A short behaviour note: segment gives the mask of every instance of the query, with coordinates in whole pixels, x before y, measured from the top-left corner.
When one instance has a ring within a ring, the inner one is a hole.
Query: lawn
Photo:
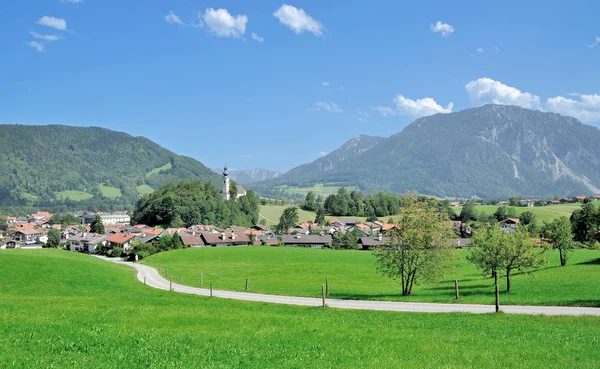
[[[143,195],[148,194],[154,192],[154,189],[148,185],[146,184],[135,187],[140,195]]]
[[[253,246],[249,247],[203,248],[179,250],[156,254],[146,259],[142,262],[159,269],[165,277],[167,270],[177,283],[181,275],[184,284],[195,286],[200,285],[200,273],[204,274],[204,283],[213,283],[216,289],[242,291],[245,287],[245,277],[250,279],[250,291],[273,294],[318,297],[326,277],[329,278],[331,298],[455,303],[454,280],[458,280],[460,289],[460,303],[494,304],[493,280],[484,278],[474,265],[466,260],[468,250],[459,250],[455,269],[447,274],[446,278],[439,283],[425,284],[414,287],[413,296],[402,297],[399,283],[377,273],[375,257],[369,251],[362,251]],[[531,305],[549,305],[600,306],[600,251],[578,250],[571,254],[568,266],[559,268],[558,252],[548,252],[550,264],[532,274],[515,273],[511,280],[511,293],[504,293],[505,281],[500,279],[501,299],[502,304]]]
[[[118,198],[122,196],[122,194],[119,188],[103,185],[105,184],[100,184],[99,186],[99,190],[104,198],[111,198],[113,199]]]
[[[0,368],[31,368],[65,367],[84,368],[364,368],[482,367],[491,368],[595,368],[600,360],[600,317],[553,317],[498,314],[430,314],[356,311],[263,304],[179,294],[152,289],[134,280],[132,269],[84,255],[55,250],[2,250],[0,257]]]
[[[291,194],[297,194],[305,196],[308,192],[312,191],[316,193],[316,195],[320,195],[324,198],[331,194],[336,194],[342,186],[339,186],[331,184],[316,184],[311,187],[300,187],[283,185],[275,187],[275,189]],[[358,188],[350,186],[346,188],[349,192]]]
[[[66,190],[68,191],[63,191],[56,193],[56,197],[60,200],[64,200],[68,198],[73,201],[79,201],[91,199],[94,196],[91,194],[83,191],[71,190]]]
[[[517,216],[526,211],[530,211],[536,215],[537,222],[541,224],[545,221],[549,221],[562,216],[570,217],[573,212],[581,207],[582,203],[577,203],[573,204],[563,204],[529,208],[527,207],[515,207]],[[476,207],[477,211],[491,216],[499,207],[495,205],[480,205]],[[453,209],[457,215],[461,213],[462,207],[453,207]]]
[[[292,206],[293,205],[287,205],[283,206],[277,205],[261,205],[259,211],[259,219],[265,219],[269,225],[274,225],[278,223],[279,219],[285,208]],[[314,222],[317,213],[306,211],[299,209],[299,222],[305,221]]]
[[[160,167],[152,169],[152,170],[146,173],[146,178],[148,178],[152,176],[168,170],[172,168],[172,164],[170,162]]]

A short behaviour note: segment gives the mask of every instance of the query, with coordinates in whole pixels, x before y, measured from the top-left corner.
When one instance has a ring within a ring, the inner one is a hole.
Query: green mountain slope
[[[55,206],[66,204],[71,208],[90,204],[132,206],[140,194],[159,187],[167,183],[188,179],[207,181],[219,181],[218,176],[197,160],[176,154],[143,137],[134,137],[128,134],[95,127],[75,127],[55,125],[41,126],[1,125],[0,130],[0,204],[4,206]]]
[[[302,174],[302,185],[314,183],[341,183],[357,186],[369,192],[381,190],[392,191],[400,193],[416,189],[420,193],[442,196],[498,198],[516,195],[536,197],[543,196],[600,193],[600,129],[583,124],[574,118],[512,106],[498,105],[488,105],[447,114],[438,114],[418,119],[403,130],[349,160],[342,161],[328,171],[312,170]],[[276,186],[288,177],[291,184],[297,184],[298,180],[285,174],[277,180]]]

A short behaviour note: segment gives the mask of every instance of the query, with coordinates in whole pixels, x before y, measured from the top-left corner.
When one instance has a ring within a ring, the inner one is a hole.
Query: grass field
[[[530,211],[536,215],[537,222],[541,224],[545,221],[549,221],[562,216],[570,217],[573,212],[581,207],[582,203],[577,203],[573,204],[563,204],[529,208],[527,207],[515,207],[517,216],[526,211]],[[487,215],[492,215],[499,207],[495,205],[480,205],[476,207],[477,211]],[[454,210],[457,215],[461,213],[462,207],[453,207]]]
[[[21,198],[25,200],[34,201],[38,200],[39,198],[38,196],[31,194],[27,192],[23,191],[22,193],[21,191]]]
[[[100,184],[99,186],[99,190],[104,198],[111,198],[113,199],[118,198],[122,196],[122,194],[119,188],[103,185],[105,184]]]
[[[68,191],[64,191],[56,193],[56,197],[60,200],[64,200],[68,198],[73,201],[79,201],[91,199],[94,196],[91,194],[83,191],[71,190],[66,190]]]
[[[154,192],[154,189],[148,185],[146,184],[135,187],[140,195],[148,194]]]
[[[179,250],[156,254],[144,260],[143,263],[159,268],[164,276],[167,269],[177,283],[181,273],[184,285],[199,286],[199,274],[204,273],[204,283],[213,283],[216,289],[242,291],[245,287],[245,278],[249,278],[251,292],[316,297],[320,296],[321,284],[329,277],[331,298],[406,301],[417,301],[451,303],[455,302],[454,280],[459,280],[461,298],[460,303],[494,304],[493,280],[483,278],[481,273],[466,258],[468,250],[459,250],[456,270],[448,273],[444,281],[438,283],[419,285],[414,288],[412,296],[402,297],[399,283],[377,273],[375,257],[369,251],[329,250],[283,247],[255,247],[202,248]],[[534,275],[517,273],[511,278],[511,293],[504,293],[505,281],[500,279],[501,303],[521,305],[553,305],[600,306],[600,251],[578,250],[570,255],[569,266],[560,268],[557,251],[549,253],[549,266],[536,271]]]
[[[411,368],[438,367],[450,368],[469,367],[504,368],[596,368],[600,359],[600,317],[554,317],[495,314],[430,314],[354,311],[262,304],[171,293],[150,288],[134,280],[131,269],[84,255],[55,250],[1,250],[0,258],[0,367],[5,368],[230,368]]]
[[[152,169],[152,170],[146,173],[146,178],[148,178],[152,176],[160,173],[160,172],[168,170],[172,168],[172,164],[170,162],[160,167]]]
[[[342,186],[333,185],[329,184],[316,184],[311,187],[302,187],[290,186],[284,185],[275,187],[276,190],[280,190],[287,193],[292,194],[306,195],[308,192],[312,191],[316,193],[316,195],[321,195],[322,197],[326,197],[331,194],[335,194]],[[357,188],[355,187],[351,186],[346,188],[349,192]]]
[[[279,219],[285,208],[293,206],[294,205],[261,205],[259,211],[259,219],[265,219],[269,225],[274,225],[278,223]],[[305,211],[299,208],[299,221],[302,222],[303,221],[312,222],[315,220],[316,214],[315,212]],[[362,222],[366,221],[366,217],[350,217]],[[324,218],[327,220],[334,218],[339,218],[341,217],[327,216]],[[387,221],[387,217],[382,217],[382,221]]]

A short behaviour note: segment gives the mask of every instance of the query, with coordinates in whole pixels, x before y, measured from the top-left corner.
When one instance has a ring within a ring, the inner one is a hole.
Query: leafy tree
[[[100,215],[96,215],[94,219],[90,225],[90,232],[98,234],[103,234],[105,233],[105,229],[101,219]]]
[[[506,241],[504,245],[503,252],[504,258],[503,263],[506,279],[506,291],[510,293],[511,283],[510,277],[513,270],[523,271],[532,268],[538,267],[544,264],[545,262],[540,251],[535,248],[528,232],[523,230],[518,230],[513,233],[506,233]]]
[[[542,232],[545,239],[554,248],[559,250],[560,263],[561,267],[567,265],[568,252],[573,249],[574,242],[573,241],[573,236],[569,219],[563,216],[564,217],[557,218],[550,222],[545,222]]]
[[[172,242],[171,249],[175,250],[180,249],[182,249],[184,246],[179,235],[176,233],[175,233],[172,238]]]
[[[593,203],[588,203],[583,205],[580,209],[574,211],[570,218],[574,239],[576,241],[587,244],[592,244],[595,240],[595,235],[598,230],[599,222],[599,213]]]
[[[237,184],[234,180],[230,181],[229,191],[230,195],[230,200],[232,201],[236,201],[237,199],[238,191]]]
[[[465,223],[471,220],[476,220],[477,218],[477,212],[475,204],[472,202],[468,201],[463,207],[460,214],[458,218],[463,222]]]
[[[8,223],[6,218],[2,217],[0,217],[0,231],[5,232],[8,230]]]
[[[391,237],[388,245],[376,248],[374,254],[377,258],[378,268],[383,274],[401,281],[403,296],[411,295],[414,284],[422,279],[427,280],[434,280],[440,276],[452,260],[453,252],[449,245],[449,240],[452,236],[452,232],[447,224],[449,220],[447,214],[430,206],[426,206],[417,200],[415,192],[402,197],[403,206],[400,210],[396,223],[399,227],[391,232]]]
[[[139,258],[142,259],[154,254],[158,253],[159,251],[157,247],[151,243],[142,243],[134,239],[131,243],[135,255],[138,255]]]
[[[302,209],[308,211],[313,211],[317,210],[316,197],[316,195],[314,191],[309,191],[302,205]]]
[[[267,222],[265,218],[264,218],[260,219],[260,220],[258,224],[263,225],[267,225]]]
[[[516,208],[511,206],[510,207],[506,207],[506,217],[509,218],[516,218]]]
[[[170,227],[175,228],[185,228],[185,224],[182,220],[180,216],[178,214],[171,220]]]
[[[288,229],[294,227],[298,223],[299,219],[298,208],[294,206],[285,208],[281,216],[280,217],[279,222],[277,226],[277,230],[287,233]]]
[[[527,225],[536,224],[536,216],[533,212],[529,211],[525,211],[519,216],[520,224],[527,226]]]
[[[157,246],[160,251],[166,251],[170,250],[173,244],[173,237],[170,235],[165,233],[161,235]]]
[[[51,228],[48,232],[47,237],[48,235],[48,240],[46,243],[46,247],[51,248],[56,248],[59,246],[60,242],[60,233],[57,229]]]
[[[509,199],[509,204],[511,207],[515,207],[520,205],[520,198],[517,196],[511,196]]]
[[[316,213],[316,216],[314,222],[320,225],[323,225],[325,221],[325,211],[323,207],[322,206],[318,206]]]
[[[373,222],[378,221],[378,218],[373,214],[371,215],[369,215],[366,220],[368,222]]]
[[[466,259],[475,264],[478,268],[482,270],[484,276],[491,275],[494,279],[494,284],[498,284],[498,272],[503,268],[504,258],[503,250],[504,246],[506,233],[501,230],[497,225],[493,225],[477,230],[472,239],[472,249]]]

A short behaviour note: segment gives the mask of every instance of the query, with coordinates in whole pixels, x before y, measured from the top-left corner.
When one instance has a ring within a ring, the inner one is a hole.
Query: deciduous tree
[[[545,222],[542,232],[545,240],[547,242],[554,248],[559,250],[560,263],[561,267],[567,265],[568,252],[573,249],[574,243],[570,220],[563,216],[564,217],[557,218],[550,222]]]
[[[101,218],[100,215],[96,215],[94,219],[90,225],[90,232],[98,234],[103,234],[105,233],[105,229]]]
[[[294,227],[298,223],[299,219],[298,208],[294,206],[295,207],[289,207],[285,209],[280,217],[279,222],[277,226],[277,230],[287,233],[288,229]]]
[[[48,235],[48,240],[46,243],[46,247],[51,248],[56,248],[59,246],[60,242],[60,233],[57,229],[51,228],[48,232],[47,237]]]

